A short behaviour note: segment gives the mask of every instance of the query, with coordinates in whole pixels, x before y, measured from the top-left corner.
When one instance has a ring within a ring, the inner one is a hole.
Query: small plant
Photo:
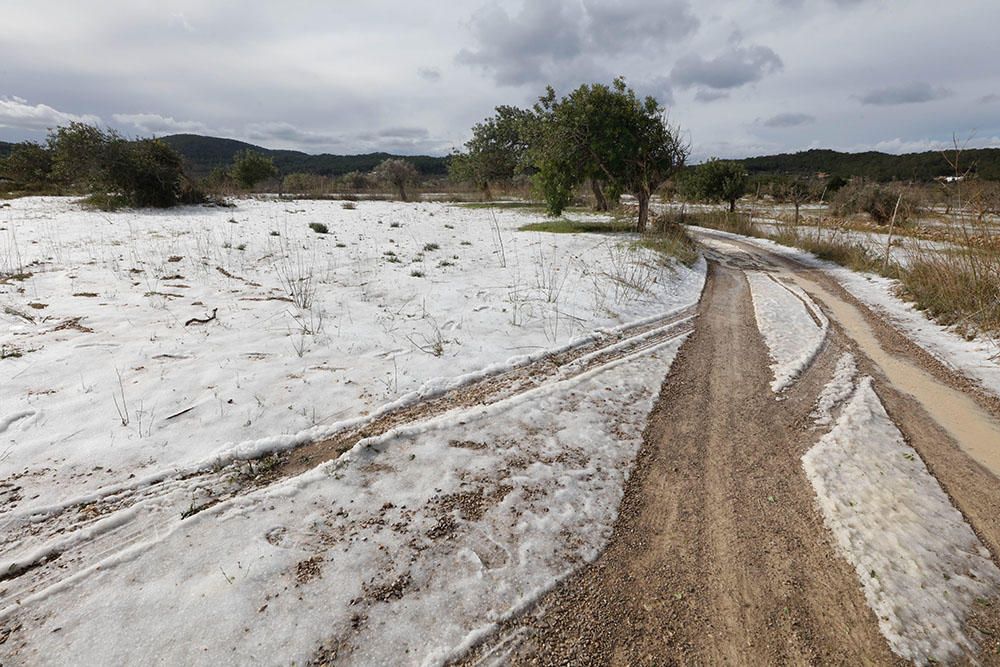
[[[470,241],[464,240],[460,242],[460,245],[465,246],[471,246],[472,244]]]
[[[342,209],[349,210],[355,210],[357,207],[356,203],[352,201],[346,201],[341,204]]]
[[[425,276],[424,272],[419,270],[414,270],[409,274],[413,277],[415,277],[420,278]]]
[[[274,230],[270,231],[270,236],[275,237],[280,236],[280,232],[277,231],[277,230]]]
[[[318,234],[328,234],[328,228],[324,223],[313,222],[308,225],[311,230]]]
[[[436,265],[440,268],[448,267],[454,265],[454,263],[448,260],[442,260]]]
[[[245,251],[247,246],[245,243],[241,243],[235,247],[239,251]]]
[[[337,242],[335,245],[335,247],[340,248],[344,248],[348,246],[345,243],[341,242]]]
[[[401,223],[397,222],[393,222],[389,224],[390,228],[397,228],[401,227]]]
[[[423,246],[423,252],[430,252],[438,250],[441,247],[435,243],[428,243]]]

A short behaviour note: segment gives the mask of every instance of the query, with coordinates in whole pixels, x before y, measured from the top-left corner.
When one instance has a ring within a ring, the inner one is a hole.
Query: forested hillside
[[[236,153],[245,150],[256,151],[272,158],[275,164],[283,174],[301,172],[337,176],[353,171],[368,172],[384,160],[395,156],[383,152],[358,155],[337,155],[327,154],[313,155],[298,151],[269,149],[236,140],[188,134],[179,134],[162,137],[163,141],[170,145],[184,157],[190,171],[197,176],[205,175],[216,167],[229,165]],[[403,156],[409,161],[424,175],[443,175],[447,173],[447,158],[430,156]]]
[[[820,172],[842,177],[862,176],[875,181],[907,180],[928,181],[940,176],[954,175],[954,170],[941,152],[927,152],[896,155],[877,152],[847,153],[823,149],[814,149],[797,153],[747,158],[743,161],[750,174],[784,174],[811,175]],[[960,157],[960,165],[962,172],[971,167],[974,173],[983,179],[1000,180],[1000,148],[972,149],[963,152]]]

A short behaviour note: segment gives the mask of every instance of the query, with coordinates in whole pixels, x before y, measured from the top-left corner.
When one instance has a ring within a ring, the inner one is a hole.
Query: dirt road
[[[916,398],[899,391],[836,321],[827,344],[783,401],[777,401],[769,389],[768,352],[756,327],[748,284],[741,269],[763,266],[798,273],[832,301],[842,299],[829,279],[748,250],[744,257],[719,257],[712,267],[694,334],[685,344],[667,377],[608,547],[595,562],[569,577],[523,614],[504,623],[498,632],[464,658],[461,664],[851,664],[904,664],[889,648],[860,588],[857,574],[837,550],[816,506],[816,497],[799,459],[819,438],[808,418],[839,354],[849,348],[859,355],[864,370],[872,375],[889,412],[997,560],[1000,485],[995,477],[968,456]],[[968,622],[983,641],[981,654],[959,659],[1000,665],[995,648],[1000,612],[995,602],[985,602]],[[904,357],[913,352],[897,340],[893,353]],[[879,340],[889,346],[893,334],[879,329]],[[816,295],[827,313],[835,311]]]

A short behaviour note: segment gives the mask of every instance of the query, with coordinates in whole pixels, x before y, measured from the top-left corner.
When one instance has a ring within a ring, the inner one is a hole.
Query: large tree
[[[473,127],[473,137],[465,144],[466,152],[453,154],[449,163],[449,172],[453,178],[474,183],[489,199],[491,184],[512,179],[525,169],[531,131],[536,118],[531,111],[511,106],[497,106],[494,115]]]
[[[651,194],[685,163],[688,151],[678,129],[668,124],[664,108],[652,96],[640,99],[621,77],[610,86],[599,84],[581,86],[559,101],[551,87],[535,108],[540,119],[539,130],[532,145],[532,154],[539,171],[536,177],[552,214],[559,214],[568,203],[568,192],[588,178],[613,191],[631,194],[638,202],[637,230],[643,231],[647,224]]]
[[[736,212],[736,201],[746,193],[748,185],[748,175],[742,163],[734,161],[728,161],[711,158],[706,162],[693,168],[682,181],[686,195],[694,199],[709,201],[719,201],[728,202],[730,212]]]

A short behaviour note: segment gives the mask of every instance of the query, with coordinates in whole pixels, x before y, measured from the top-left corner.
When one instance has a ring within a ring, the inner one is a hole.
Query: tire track
[[[756,327],[748,285],[740,269],[713,264],[695,331],[681,349],[668,376],[625,495],[611,541],[599,559],[569,577],[523,615],[501,624],[500,631],[459,664],[818,664],[896,664],[879,632],[877,622],[860,592],[854,572],[834,551],[828,532],[815,509],[813,491],[799,464],[799,456],[812,444],[814,435],[804,428],[824,378],[815,370],[829,366],[830,349],[825,350],[781,402],[774,401],[769,388],[769,355]]]
[[[218,470],[187,471],[148,485],[115,490],[104,497],[70,505],[41,517],[26,516],[8,519],[2,527],[4,551],[0,555],[0,611],[11,608],[20,599],[54,585],[109,556],[167,530],[176,523],[222,501],[263,488],[336,458],[362,440],[450,412],[505,400],[544,385],[563,381],[692,333],[697,306],[692,306],[498,373],[492,374],[415,404],[386,413],[320,441],[308,443],[287,452],[237,461]]]

